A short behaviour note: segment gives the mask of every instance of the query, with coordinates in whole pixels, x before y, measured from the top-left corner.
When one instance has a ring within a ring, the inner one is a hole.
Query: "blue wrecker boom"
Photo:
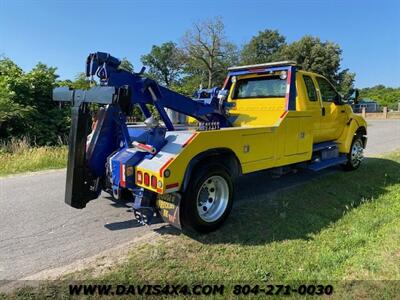
[[[155,154],[165,145],[165,134],[167,130],[174,130],[174,126],[164,109],[169,108],[180,113],[190,116],[202,122],[218,122],[220,127],[227,127],[231,126],[225,113],[224,105],[216,96],[216,90],[212,92],[209,101],[197,101],[158,85],[155,81],[145,77],[141,73],[132,73],[118,68],[121,62],[116,58],[106,53],[98,52],[88,55],[86,66],[86,75],[90,77],[97,76],[101,84],[86,90],[71,90],[66,87],[55,88],[53,92],[53,101],[67,101],[72,103],[72,116],[69,146],[65,202],[74,208],[84,208],[89,201],[98,197],[102,189],[108,188],[104,179],[108,171],[107,166],[107,159],[118,150],[132,148],[132,143],[137,142],[153,146]],[[154,105],[166,127],[157,126],[149,120],[147,128],[130,135],[126,122],[126,117],[132,113],[134,105],[138,105],[147,120],[152,117],[147,105]],[[90,109],[89,103],[97,103],[103,105],[97,114],[97,119],[90,139],[88,142]],[[140,188],[134,190],[136,208],[149,207],[145,196],[146,192]],[[130,164],[136,165],[146,157],[153,154],[141,151],[132,151],[129,158]],[[118,185],[111,182],[110,188],[113,194],[118,197],[120,193]],[[119,163],[109,167],[111,171],[119,167]],[[115,170],[111,176],[119,176],[119,170]],[[201,100],[201,94],[196,97]]]

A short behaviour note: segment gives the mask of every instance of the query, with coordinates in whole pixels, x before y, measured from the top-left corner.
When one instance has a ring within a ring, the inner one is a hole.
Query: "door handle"
[[[341,113],[345,113],[345,110],[341,110]]]
[[[325,116],[326,111],[324,106],[323,108],[322,106],[322,116]]]

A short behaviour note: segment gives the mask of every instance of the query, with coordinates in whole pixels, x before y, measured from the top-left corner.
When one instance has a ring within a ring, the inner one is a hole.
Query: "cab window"
[[[259,77],[240,79],[236,82],[234,91],[232,99],[257,98],[266,98],[285,97],[286,91],[286,80],[282,79],[278,76],[269,76],[267,77]]]
[[[307,75],[303,75],[304,82],[305,84],[308,97],[309,101],[317,101],[317,95],[314,83],[311,77]]]
[[[321,95],[322,101],[327,102],[335,102],[338,98],[339,97],[338,94],[331,84],[325,79],[321,77],[316,77],[316,79],[318,83]]]

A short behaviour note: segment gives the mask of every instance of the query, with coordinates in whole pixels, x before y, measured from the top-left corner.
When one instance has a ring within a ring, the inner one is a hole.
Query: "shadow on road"
[[[130,220],[123,221],[110,223],[104,225],[104,227],[112,231],[122,230],[127,229],[134,228],[142,226],[142,225],[137,222],[133,219],[133,213],[132,214],[132,219]],[[108,195],[103,197],[110,201],[111,206],[119,208],[127,208],[129,212],[131,210],[131,206],[129,202],[123,201],[118,201],[116,200],[112,197]]]
[[[104,227],[110,230],[114,231],[118,230],[122,230],[132,228],[141,227],[142,225],[137,222],[137,221],[133,219],[133,213],[132,216],[132,220],[123,221],[119,222],[115,222],[107,224],[104,225]]]
[[[277,179],[272,179],[262,172],[243,177],[237,184],[238,192],[233,210],[225,225],[217,231],[207,235],[202,235],[187,231],[183,233],[205,244],[232,243],[237,243],[245,245],[255,245],[290,239],[310,239],[312,234],[317,233],[337,221],[346,213],[366,202],[375,201],[387,192],[387,187],[400,182],[400,164],[392,160],[379,158],[368,158],[358,170],[351,172],[329,170],[322,176],[301,172]],[[162,234],[181,234],[178,230],[167,227],[157,230]],[[282,190],[282,186],[292,186],[305,181],[310,182],[292,189]]]
[[[124,208],[131,209],[131,203],[127,201],[119,200],[114,199],[112,196],[108,195],[103,197],[105,198],[111,202],[111,206],[119,208]]]

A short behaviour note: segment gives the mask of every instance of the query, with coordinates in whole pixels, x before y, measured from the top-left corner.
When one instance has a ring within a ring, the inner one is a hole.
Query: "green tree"
[[[30,72],[25,73],[14,63],[9,59],[4,58],[0,60],[0,104],[2,112],[0,134],[1,139],[7,139],[11,137],[18,137],[25,136],[29,137],[31,141],[39,145],[52,144],[57,143],[60,136],[62,137],[68,134],[69,120],[69,109],[60,108],[52,99],[52,90],[56,85],[57,76],[55,72],[56,68],[49,67],[39,62]]]
[[[54,67],[49,67],[39,62],[32,70],[25,75],[30,87],[30,99],[34,99],[32,105],[34,109],[30,115],[29,118],[27,135],[36,143],[40,145],[51,144],[57,143],[60,137],[63,138],[68,134],[69,120],[69,109],[61,109],[58,104],[52,100],[52,91],[55,86],[56,88],[56,80],[58,76]]]
[[[182,74],[184,61],[182,51],[177,47],[175,43],[171,42],[166,42],[159,46],[153,45],[150,53],[141,57],[141,60],[144,65],[149,67],[148,73],[150,77],[158,81],[162,84],[168,87],[177,82]]]
[[[387,87],[383,85],[377,85],[373,87],[366,88],[360,89],[360,98],[366,98],[374,100],[378,102],[380,106],[386,106],[390,109],[394,109],[397,110],[399,106],[400,100],[400,87],[398,88]]]
[[[86,77],[86,73],[82,72],[76,75],[74,81],[70,80],[70,79],[59,81],[57,83],[58,86],[67,86],[72,89],[77,89],[86,90],[90,88],[91,86],[91,81]]]
[[[85,90],[90,88],[91,84],[90,80],[86,77],[86,73],[82,72],[78,74],[77,75],[72,83],[72,88],[76,89],[80,89]]]
[[[126,58],[124,58],[121,60],[121,64],[119,65],[119,69],[121,69],[132,73],[133,71],[134,73],[134,67],[132,63]]]
[[[10,121],[17,121],[15,122],[21,121],[26,117],[28,113],[31,109],[30,107],[25,107],[15,102],[11,99],[10,94],[5,87],[0,87],[0,134],[3,130],[3,123],[5,125]],[[4,128],[5,132],[8,128]]]
[[[186,72],[192,75],[198,76],[200,78],[206,78],[206,86],[210,88],[215,85],[221,83],[220,79],[226,75],[226,68],[228,65],[235,64],[238,60],[237,47],[228,41],[225,35],[224,26],[221,18],[217,18],[213,20],[208,20],[194,24],[193,28],[191,30],[187,31],[183,39],[183,47],[186,57]]]
[[[303,38],[286,46],[283,52],[283,57],[286,59],[295,61],[305,70],[318,73],[324,76],[334,84],[342,93],[346,93],[353,85],[355,74],[351,73],[347,70],[340,71],[340,64],[342,51],[339,45],[335,43],[327,41],[323,42],[318,37],[308,36],[304,36]]]
[[[193,96],[194,92],[200,87],[204,79],[201,75],[197,74],[190,74],[192,75],[185,76],[180,80],[171,86],[170,88],[175,91],[189,97]]]
[[[340,66],[341,50],[338,44],[330,42],[323,42],[317,37],[305,36],[297,41],[292,43],[286,47],[284,56],[288,59],[296,61],[304,70],[315,72],[323,75],[333,81]]]
[[[336,74],[335,79],[336,86],[339,92],[343,95],[347,94],[354,86],[355,77],[355,73],[351,72],[349,72],[349,69],[344,69]]]
[[[3,57],[0,60],[0,113],[1,117],[0,136],[1,139],[6,139],[12,136],[18,136],[25,132],[27,127],[27,123],[29,119],[28,112],[32,111],[31,103],[32,103],[29,93],[29,84],[24,76],[24,72],[12,61],[9,58]]]
[[[244,46],[241,52],[241,64],[258,64],[270,62],[277,61],[282,59],[282,51],[286,44],[285,37],[280,34],[277,30],[271,30],[267,29],[263,31],[260,31],[257,35],[252,37],[250,41],[246,44]]]

